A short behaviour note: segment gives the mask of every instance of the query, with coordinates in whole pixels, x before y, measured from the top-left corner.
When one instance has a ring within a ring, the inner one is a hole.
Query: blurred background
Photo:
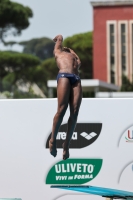
[[[64,39],[63,45],[71,48],[77,53],[81,60],[82,64],[79,72],[83,88],[83,97],[133,97],[133,11],[133,0],[116,0],[98,1],[82,0],[58,0],[54,1],[38,0],[39,1],[31,0],[1,0],[0,3],[0,99],[44,98],[56,97],[56,78],[58,71],[53,55],[54,43],[52,40],[56,35],[61,34],[63,35]]]

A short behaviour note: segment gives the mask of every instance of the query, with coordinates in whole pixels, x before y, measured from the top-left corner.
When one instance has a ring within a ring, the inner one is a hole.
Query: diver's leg
[[[81,83],[82,82],[78,81],[71,87],[69,106],[70,106],[70,116],[68,120],[68,123],[67,134],[65,142],[63,144],[63,150],[64,148],[63,154],[63,158],[64,160],[68,158],[69,156],[69,146],[73,133],[75,129],[76,124],[79,111],[80,106],[82,99],[82,92]]]
[[[58,103],[57,112],[54,117],[53,122],[52,132],[50,141],[49,142],[50,153],[55,157],[57,153],[56,146],[56,140],[57,134],[63,119],[65,113],[68,106],[70,94],[70,90],[71,86],[68,78],[66,78],[62,77],[64,78],[59,78],[57,88],[57,93]]]

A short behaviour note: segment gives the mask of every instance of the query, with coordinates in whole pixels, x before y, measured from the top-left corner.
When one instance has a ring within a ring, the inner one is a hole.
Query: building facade
[[[133,81],[133,1],[128,0],[124,1],[118,1],[96,2],[91,2],[93,9],[94,30],[93,33],[93,78],[98,79],[121,86],[122,82],[122,75],[124,75],[131,81]]]

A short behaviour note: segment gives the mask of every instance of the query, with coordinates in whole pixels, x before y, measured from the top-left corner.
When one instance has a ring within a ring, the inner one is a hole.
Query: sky
[[[90,2],[93,1],[101,1],[99,0],[13,0],[11,1],[17,2],[25,6],[29,6],[32,10],[34,15],[30,20],[30,25],[27,29],[23,30],[21,36],[13,37],[14,36],[9,36],[5,39],[8,41],[13,41],[11,40],[20,41],[29,40],[34,38],[47,37],[52,39],[53,38],[58,34],[62,34],[64,38],[71,36],[75,34],[87,32],[93,30],[93,10],[92,6]],[[16,45],[15,44],[12,50],[15,50],[22,51],[22,47]],[[5,48],[0,42],[0,50],[4,50]],[[10,46],[7,48],[11,49],[11,47]]]

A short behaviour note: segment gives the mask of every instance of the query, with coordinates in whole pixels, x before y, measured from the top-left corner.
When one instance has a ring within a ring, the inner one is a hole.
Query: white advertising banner
[[[77,124],[72,139],[70,147],[70,158],[66,160],[62,160],[62,144],[66,137],[67,123],[69,115],[69,108],[68,108],[57,136],[57,156],[54,158],[49,152],[48,143],[52,128],[53,118],[56,112],[57,106],[57,99],[39,99],[35,100],[1,100],[0,103],[0,198],[20,198],[23,200],[56,200],[58,199],[63,200],[76,198],[76,200],[83,198],[85,200],[89,198],[87,194],[70,191],[55,188],[51,188],[51,185],[87,185],[125,190],[133,192],[133,158],[132,154],[133,150],[133,99],[83,99],[79,113]],[[91,195],[91,199],[101,199],[102,197]]]

